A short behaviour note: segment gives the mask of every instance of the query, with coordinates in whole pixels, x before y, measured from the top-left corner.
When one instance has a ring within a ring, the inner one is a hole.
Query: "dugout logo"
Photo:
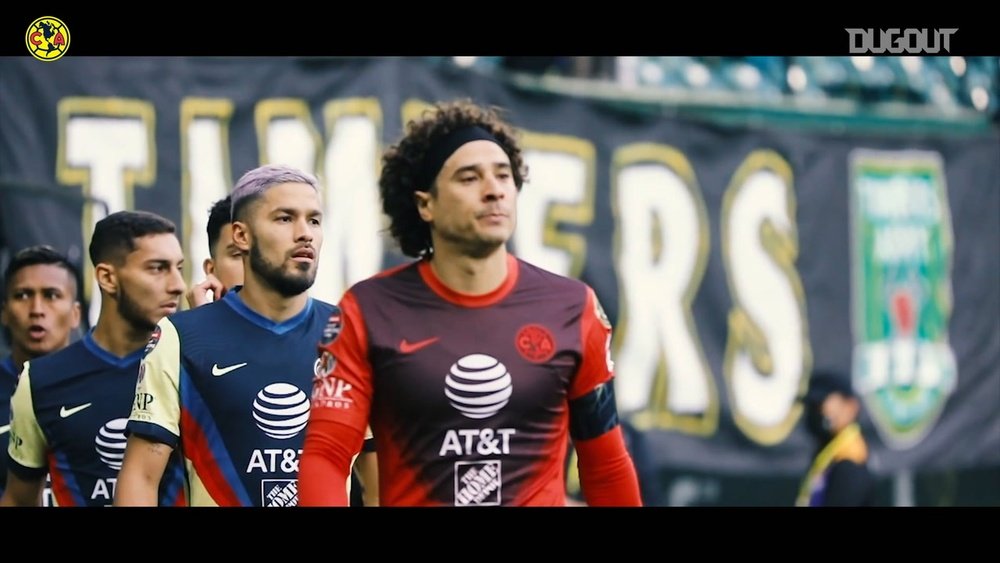
[[[47,62],[56,60],[62,57],[68,49],[70,42],[70,35],[69,30],[65,23],[58,19],[50,16],[45,16],[34,20],[29,26],[25,35],[26,45],[29,51],[36,59]]]
[[[854,54],[882,54],[887,52],[891,54],[939,54],[943,48],[944,53],[950,53],[950,37],[959,30],[955,28],[939,29],[917,28],[891,28],[887,29],[865,28],[844,28],[850,36],[849,53]]]

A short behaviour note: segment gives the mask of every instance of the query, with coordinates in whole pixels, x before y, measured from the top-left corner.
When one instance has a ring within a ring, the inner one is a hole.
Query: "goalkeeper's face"
[[[487,140],[475,140],[461,146],[445,162],[436,179],[434,192],[417,192],[418,208],[422,219],[430,223],[435,250],[447,246],[457,249],[463,254],[480,257],[488,255],[506,243],[512,235],[516,224],[516,206],[518,191],[514,181],[509,157],[498,144]]]

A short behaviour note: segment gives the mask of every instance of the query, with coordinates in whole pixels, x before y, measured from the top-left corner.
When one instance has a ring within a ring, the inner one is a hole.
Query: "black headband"
[[[429,191],[436,177],[446,160],[461,146],[471,141],[482,140],[490,141],[502,146],[498,139],[483,127],[473,125],[457,129],[447,134],[433,142],[425,155],[416,179],[416,189],[422,191]]]

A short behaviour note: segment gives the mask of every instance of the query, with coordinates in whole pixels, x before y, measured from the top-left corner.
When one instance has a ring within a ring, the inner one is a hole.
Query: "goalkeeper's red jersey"
[[[325,432],[306,442],[332,444],[347,455],[358,447],[367,422],[371,424],[378,455],[382,506],[481,505],[565,505],[564,472],[570,426],[571,402],[610,382],[613,372],[609,351],[611,327],[591,288],[580,281],[558,276],[508,255],[508,276],[501,286],[489,294],[474,297],[457,293],[440,283],[425,260],[395,268],[353,286],[343,298],[323,337],[314,385],[309,433]],[[582,433],[613,435],[616,444],[622,443],[615,413],[610,420],[583,422]],[[637,492],[631,460],[626,455],[629,487]],[[304,469],[300,492],[307,501],[309,482]],[[583,435],[574,439],[594,439],[598,435]]]

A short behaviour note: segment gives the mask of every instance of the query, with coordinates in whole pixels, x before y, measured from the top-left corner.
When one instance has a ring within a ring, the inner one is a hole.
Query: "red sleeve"
[[[578,466],[582,491],[588,506],[642,506],[639,484],[634,465],[625,445],[621,427],[617,426],[613,429],[594,439],[575,442],[578,458]]]
[[[360,309],[352,293],[348,292],[340,302],[341,326],[328,326],[327,329],[339,334],[330,342],[321,343],[312,393],[312,404],[299,469],[299,498],[301,506],[347,506],[346,482],[351,470],[351,460],[362,446],[369,415],[372,391],[371,386],[371,369],[367,357],[367,338]],[[337,322],[335,317],[331,317],[331,323]]]
[[[572,400],[580,397],[590,392],[599,385],[613,378],[613,364],[610,354],[610,349],[612,334],[610,323],[593,290],[589,285],[586,289],[586,299],[581,321],[582,360],[570,388],[568,398]]]
[[[301,456],[298,480],[299,506],[349,506],[349,498],[346,491],[346,483],[350,473],[350,465],[353,455],[349,443],[357,442],[360,446],[363,436],[353,428],[328,420],[316,420],[309,423]]]
[[[637,475],[631,458],[625,446],[621,427],[615,424],[613,428],[594,438],[574,441],[578,456],[578,465],[582,491],[589,506],[642,506]],[[592,288],[588,286],[581,323],[581,334],[583,354],[582,360],[569,392],[569,400],[577,399],[591,392],[602,383],[609,382],[613,377],[613,364],[610,353],[612,333],[611,325]],[[615,414],[613,421],[618,421]]]

